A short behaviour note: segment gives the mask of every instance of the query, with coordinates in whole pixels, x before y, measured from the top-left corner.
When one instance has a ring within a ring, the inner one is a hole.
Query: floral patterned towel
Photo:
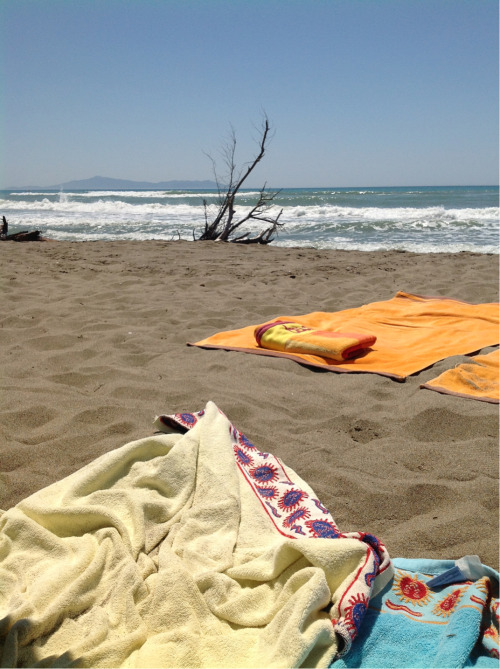
[[[393,560],[395,572],[393,580],[375,597],[371,600],[357,639],[353,644],[350,653],[332,663],[331,667],[337,669],[345,667],[433,667],[499,667],[499,631],[498,573],[490,568],[484,567],[485,576],[477,580],[454,583],[433,589],[427,583],[436,575],[453,567],[455,562],[446,560],[413,560],[397,558]]]
[[[341,532],[328,509],[322,504],[308,484],[278,458],[271,453],[263,452],[233,425],[229,423],[229,436],[234,457],[240,477],[240,492],[243,506],[249,505],[252,500],[254,522],[258,520],[262,537],[266,524],[271,524],[275,538],[293,540],[299,551],[303,540],[335,540],[331,551],[338,554],[335,559],[338,576],[345,572],[347,578],[340,578],[341,584],[334,594],[327,611],[339,643],[334,653],[338,657],[348,652],[358,632],[371,597],[389,581],[393,573],[391,560],[385,547],[378,538],[367,532]],[[194,413],[182,413],[158,416],[154,425],[161,431],[177,430],[190,431],[205,417],[205,409]],[[362,552],[367,551],[356,568],[350,575],[343,555],[344,540],[348,540],[363,547]],[[210,409],[224,415],[213,403],[209,403]]]

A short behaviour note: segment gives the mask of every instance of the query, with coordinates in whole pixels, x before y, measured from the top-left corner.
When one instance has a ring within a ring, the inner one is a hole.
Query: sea
[[[402,250],[424,253],[456,252],[499,253],[499,186],[429,187],[284,188],[274,197],[271,215],[283,210],[280,220],[284,224],[272,244],[277,246],[370,251],[381,250]],[[80,241],[119,240],[192,240],[202,232],[205,219],[203,200],[207,202],[208,215],[213,216],[217,208],[218,191],[200,190],[0,190],[0,214],[5,216],[9,224],[9,233],[24,230],[40,230],[43,235],[57,240]],[[236,199],[236,215],[245,215],[256,201],[259,190],[241,190]],[[241,228],[253,236],[263,228],[253,223]]]

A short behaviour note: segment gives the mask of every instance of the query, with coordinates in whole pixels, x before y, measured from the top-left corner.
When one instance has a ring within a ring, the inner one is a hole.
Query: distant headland
[[[199,181],[179,180],[175,180],[159,182],[136,181],[100,176],[95,176],[88,179],[80,180],[75,180],[48,186],[39,186],[13,187],[7,190],[178,190],[195,189],[210,190],[218,187],[216,182],[208,180]]]

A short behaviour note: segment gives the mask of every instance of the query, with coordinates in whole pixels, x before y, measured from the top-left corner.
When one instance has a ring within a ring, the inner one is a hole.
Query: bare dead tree
[[[221,241],[245,244],[257,243],[267,244],[273,241],[275,235],[284,224],[279,221],[283,211],[282,208],[277,215],[271,213],[274,199],[281,191],[268,191],[265,183],[259,192],[257,202],[241,217],[236,216],[235,198],[247,179],[264,156],[269,138],[271,128],[267,117],[264,117],[259,144],[259,150],[257,155],[251,162],[247,164],[246,169],[237,170],[235,158],[236,146],[236,137],[233,129],[229,140],[222,150],[227,172],[225,176],[225,186],[221,186],[221,179],[218,174],[214,159],[209,155],[218,189],[217,210],[215,217],[210,223],[207,200],[203,199],[205,222],[205,227],[203,233],[195,240],[204,240]],[[240,233],[241,226],[250,221],[259,221],[268,225],[264,230],[254,237],[249,237],[249,232]],[[237,236],[233,236],[237,229]]]

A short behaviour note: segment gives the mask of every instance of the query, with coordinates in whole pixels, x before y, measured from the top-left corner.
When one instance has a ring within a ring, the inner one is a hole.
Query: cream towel
[[[373,536],[360,533],[342,535],[311,489],[291,470],[269,454],[260,453],[211,402],[203,412],[159,419],[156,424],[168,432],[170,425],[192,428],[183,434],[173,432],[133,442],[103,456],[68,477],[32,495],[0,516],[0,657],[2,666],[165,667],[327,667],[339,651],[346,650],[356,633],[375,585],[377,590],[389,580],[392,569],[385,549]]]

